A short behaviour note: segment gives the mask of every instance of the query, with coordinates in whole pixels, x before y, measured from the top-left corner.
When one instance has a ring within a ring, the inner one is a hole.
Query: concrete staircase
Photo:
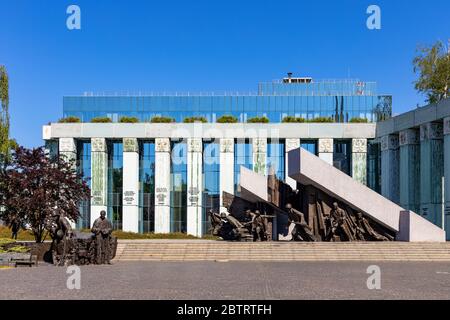
[[[271,261],[275,262],[304,261],[377,261],[383,262],[390,261],[450,262],[450,242],[444,243],[406,243],[402,242],[338,243],[298,243],[292,242],[234,243],[218,241],[196,240],[123,240],[119,242],[115,261]]]

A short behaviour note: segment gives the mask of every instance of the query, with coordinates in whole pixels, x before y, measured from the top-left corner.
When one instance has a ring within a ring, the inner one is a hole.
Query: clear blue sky
[[[62,96],[89,91],[97,92],[182,91],[256,91],[257,82],[281,78],[287,72],[318,78],[359,78],[366,81],[378,81],[380,92],[394,95],[394,113],[401,113],[423,103],[424,97],[415,93],[412,82],[415,78],[411,62],[418,44],[430,44],[437,40],[447,41],[450,36],[450,2],[446,0],[413,1],[409,0],[276,1],[214,0],[187,1],[115,0],[0,0],[0,63],[7,66],[10,76],[10,100],[12,127],[12,136],[27,147],[42,145],[42,125],[59,119],[62,114]],[[366,28],[366,8],[371,4],[380,5],[382,12],[382,30],[372,32]],[[82,31],[69,31],[66,27],[66,9],[71,4],[80,5],[82,12]]]

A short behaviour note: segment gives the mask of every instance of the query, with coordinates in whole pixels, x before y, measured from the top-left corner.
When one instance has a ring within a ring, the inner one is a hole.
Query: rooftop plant
[[[368,119],[367,118],[353,117],[355,118],[351,118],[349,122],[350,123],[368,123]]]
[[[264,117],[257,117],[249,118],[247,121],[247,123],[268,123],[270,122],[268,118],[263,116]]]
[[[62,118],[57,122],[59,123],[80,123],[81,121],[79,117],[73,116],[67,116],[69,117]]]
[[[303,123],[307,121],[305,119],[301,117],[287,116],[282,119],[283,124],[284,123]]]
[[[206,118],[201,116],[194,116],[190,117],[186,117],[183,121],[185,123],[195,123],[197,122],[206,123],[208,122]]]
[[[91,123],[110,123],[113,121],[108,117],[96,117],[91,119]]]
[[[237,123],[238,121],[237,117],[230,115],[224,115],[220,117],[215,121],[218,123]]]
[[[315,118],[308,120],[308,122],[313,123],[333,123],[335,122],[333,118],[331,117],[318,117],[316,118]]]
[[[119,123],[138,123],[139,121],[140,120],[136,117],[132,117],[124,116],[119,119]]]
[[[151,118],[150,122],[153,123],[174,123],[175,121],[176,120],[170,117],[158,116],[154,116],[156,117]]]

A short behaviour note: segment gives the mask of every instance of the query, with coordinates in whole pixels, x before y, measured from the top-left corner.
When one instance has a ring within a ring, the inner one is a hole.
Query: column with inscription
[[[266,175],[267,159],[267,139],[265,138],[254,138],[256,139],[252,139],[253,165],[253,171],[257,173],[262,175]]]
[[[444,186],[445,202],[444,223],[444,227],[446,231],[446,240],[450,242],[450,117],[444,118]]]
[[[367,139],[352,139],[352,175],[353,179],[365,185],[367,184]]]
[[[442,209],[443,205],[442,188],[444,171],[443,136],[443,127],[442,123],[428,123],[420,126],[420,210],[420,214],[427,219],[438,226],[442,227]]]
[[[202,139],[192,138],[194,139],[188,139],[187,166],[187,233],[194,236],[201,237],[203,234],[202,225],[203,227],[202,188]]]
[[[420,211],[420,146],[419,131],[415,129],[406,129],[408,130],[401,131],[399,135],[399,146],[400,150],[399,171],[400,206],[406,209],[419,213]]]
[[[381,171],[382,177],[381,190],[381,194],[385,197],[394,202],[398,204],[399,202],[399,139],[398,135],[393,134],[381,137]]]
[[[77,153],[76,142],[74,138],[60,138],[59,141],[59,155],[60,155],[62,159],[64,159],[72,164],[73,169],[76,169],[76,159]],[[71,220],[69,221],[73,229],[76,226],[74,221]]]
[[[91,227],[95,220],[100,216],[100,212],[103,211],[107,212],[107,181],[108,159],[106,140],[105,138],[92,138],[91,141]]]
[[[139,203],[138,205],[139,197],[139,149],[138,140],[135,138],[124,138],[123,141],[123,205],[123,231],[128,232],[132,232],[139,233]]]
[[[170,233],[170,183],[171,185],[170,176],[171,161],[170,144],[170,139],[166,138],[157,138],[155,141],[155,233]]]

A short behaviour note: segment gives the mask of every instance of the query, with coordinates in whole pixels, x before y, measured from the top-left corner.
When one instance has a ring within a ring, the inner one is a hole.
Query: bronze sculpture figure
[[[112,225],[110,221],[106,217],[106,213],[103,209],[100,213],[100,217],[95,220],[91,232],[95,235],[96,243],[96,263],[99,264],[105,264],[103,263],[111,264],[110,260],[111,258],[111,241]]]

